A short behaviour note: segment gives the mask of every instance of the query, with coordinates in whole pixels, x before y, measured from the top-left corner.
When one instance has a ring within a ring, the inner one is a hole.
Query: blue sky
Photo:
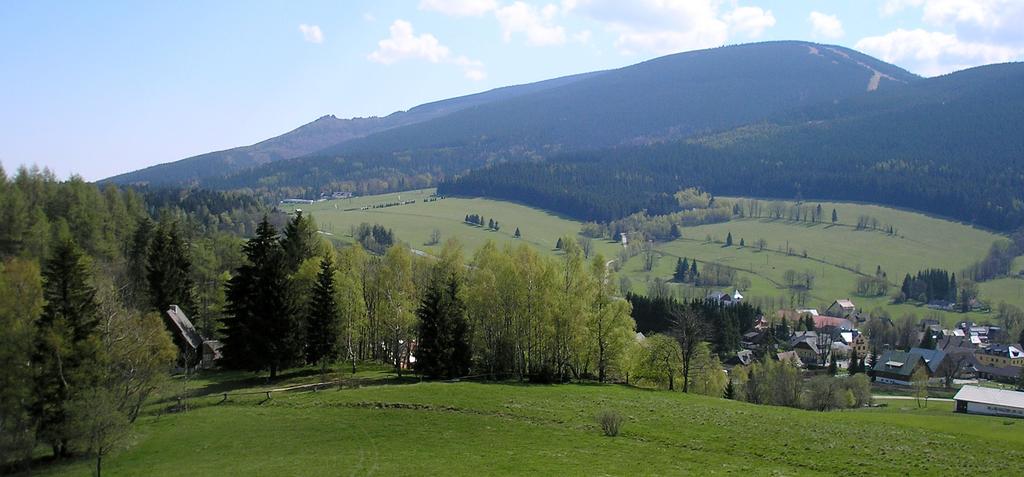
[[[9,175],[20,163],[50,167],[62,178],[74,172],[92,180],[209,151],[250,144],[287,131],[328,113],[343,117],[383,115],[429,101],[580,72],[619,67],[670,53],[751,41],[799,39],[850,46],[928,77],[972,66],[1024,59],[1024,0],[634,0],[533,0],[253,1],[96,2],[23,0],[0,2],[0,161]]]

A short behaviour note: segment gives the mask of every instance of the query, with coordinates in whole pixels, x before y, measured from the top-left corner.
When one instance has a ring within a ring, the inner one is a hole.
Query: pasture
[[[234,396],[222,404],[219,391],[245,392],[265,389],[236,373],[216,373],[196,383],[211,393],[191,400],[194,409],[184,413],[157,414],[158,406],[140,420],[132,445],[105,460],[106,475],[468,475],[542,474],[546,475],[729,474],[754,475],[953,475],[971,473],[1013,473],[1024,459],[1024,421],[954,414],[949,403],[931,403],[927,409],[917,409],[912,401],[890,401],[889,407],[825,413],[756,405],[708,397],[618,385],[575,384],[561,385],[521,385],[512,383],[424,382],[373,379],[373,384],[343,389],[275,393],[269,401],[261,394]],[[604,437],[595,419],[596,413],[610,408],[626,418],[619,437]],[[85,475],[92,464],[85,460],[35,469],[38,475]]]
[[[629,278],[633,292],[647,293],[649,282],[655,278],[670,279],[678,257],[696,258],[700,263],[715,262],[735,268],[738,276],[751,282],[742,292],[748,297],[782,306],[799,305],[784,284],[785,271],[812,272],[815,282],[801,306],[823,308],[837,298],[851,298],[863,311],[883,307],[896,318],[908,313],[940,315],[947,325],[963,319],[986,320],[992,315],[979,312],[965,314],[933,311],[917,304],[892,305],[890,296],[864,297],[854,295],[858,276],[873,275],[879,265],[892,283],[890,294],[898,288],[905,274],[928,268],[942,268],[956,273],[985,256],[992,243],[1005,237],[963,224],[907,211],[872,205],[822,202],[826,223],[817,223],[765,218],[737,218],[724,223],[682,227],[683,239],[656,245],[657,260],[652,271],[644,271],[644,259],[637,255],[621,265],[621,274]],[[442,242],[452,237],[460,240],[468,255],[491,239],[500,245],[526,243],[549,255],[557,254],[554,243],[563,235],[577,236],[582,223],[515,203],[478,198],[447,198],[433,202],[422,201],[433,193],[433,189],[321,202],[312,205],[286,206],[286,211],[301,208],[314,216],[321,227],[334,241],[352,242],[351,231],[361,223],[380,224],[394,230],[398,239],[430,254],[441,246],[427,244],[434,228],[440,232]],[[980,285],[981,299],[994,307],[1003,301],[1024,307],[1024,280],[1006,278]],[[500,221],[501,230],[494,231],[464,223],[466,214],[477,214]],[[860,216],[875,218],[884,227],[893,226],[894,235],[878,230],[858,230],[855,226]],[[595,250],[610,259],[617,258],[620,244],[594,239]],[[682,296],[702,296],[714,288],[697,288],[690,285],[670,284]],[[381,208],[372,206],[411,200],[417,203]],[[733,247],[723,246],[728,233],[733,234]],[[756,248],[755,242],[763,239],[767,245],[763,251]],[[838,223],[829,221],[832,208],[837,211]],[[1018,259],[1014,270],[1024,269],[1024,260]],[[522,238],[514,238],[515,228],[520,227]]]

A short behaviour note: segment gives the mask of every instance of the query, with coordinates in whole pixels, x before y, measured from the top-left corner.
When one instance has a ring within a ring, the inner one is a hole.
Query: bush
[[[611,410],[604,410],[598,415],[597,419],[605,436],[614,437],[618,435],[624,418],[617,411]]]

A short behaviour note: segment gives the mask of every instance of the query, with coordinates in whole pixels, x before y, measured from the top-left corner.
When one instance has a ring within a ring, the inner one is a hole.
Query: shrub
[[[605,436],[614,437],[618,435],[623,421],[621,414],[613,410],[604,410],[598,415],[597,419]]]

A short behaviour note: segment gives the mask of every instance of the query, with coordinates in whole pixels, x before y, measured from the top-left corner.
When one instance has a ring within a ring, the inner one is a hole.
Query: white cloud
[[[962,41],[956,35],[920,29],[910,30],[899,29],[884,35],[864,38],[856,43],[855,48],[889,62],[897,63],[917,73],[927,76],[933,76],[979,65],[1009,61],[1020,56],[1023,51],[1019,48],[983,43]]]
[[[576,13],[602,23],[607,30],[617,35],[615,46],[622,53],[649,53],[664,54],[722,45],[728,41],[731,35],[741,34],[753,39],[760,36],[765,30],[775,25],[776,20],[772,12],[753,6],[736,6],[734,1],[714,0],[638,0],[627,2],[619,0],[563,0],[562,7],[563,11]],[[731,10],[723,11],[723,6],[733,6]]]
[[[883,15],[891,15],[909,8],[920,9],[922,21],[930,26],[952,28],[960,39],[972,41],[983,41],[995,43],[1010,43],[1024,47],[1024,2],[1017,0],[888,0],[881,9]]]
[[[318,25],[299,24],[299,30],[303,36],[305,41],[317,44],[323,43],[324,37],[322,31]]]
[[[427,11],[435,11],[451,16],[480,16],[484,14],[497,9],[498,5],[497,0],[421,0],[419,4],[419,9]]]
[[[722,17],[729,26],[731,32],[744,34],[749,38],[755,38],[760,37],[767,28],[773,27],[776,23],[776,19],[770,10],[764,10],[759,7],[738,7],[727,13]]]
[[[486,78],[486,73],[482,62],[470,59],[464,56],[454,56],[449,48],[443,45],[434,35],[427,33],[416,35],[412,25],[407,21],[399,19],[394,21],[389,29],[390,36],[378,42],[378,48],[366,57],[371,61],[387,65],[407,60],[424,60],[431,63],[456,65],[461,68],[465,77],[471,80],[478,81]]]
[[[561,10],[556,4],[548,4],[540,8],[521,1],[517,1],[509,5],[498,9],[495,15],[501,27],[504,41],[510,42],[514,34],[525,34],[527,45],[536,46],[560,45],[566,43],[566,32],[562,26],[557,25],[552,21]]]
[[[816,11],[812,11],[807,19],[812,25],[812,33],[815,37],[819,37],[831,39],[837,39],[843,37],[845,34],[842,23],[836,15],[829,15]]]

